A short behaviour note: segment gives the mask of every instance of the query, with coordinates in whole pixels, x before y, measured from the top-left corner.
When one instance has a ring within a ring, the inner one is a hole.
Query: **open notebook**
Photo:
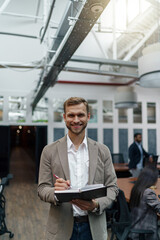
[[[105,196],[107,195],[107,187],[102,184],[94,184],[92,185],[87,185],[84,187],[80,189],[71,188],[66,190],[60,191],[55,191],[55,194],[57,198],[60,202],[68,202],[74,199],[78,199],[89,200]]]

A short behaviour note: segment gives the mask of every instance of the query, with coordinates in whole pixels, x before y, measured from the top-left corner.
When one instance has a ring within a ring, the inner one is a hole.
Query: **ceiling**
[[[160,8],[158,0],[88,0],[43,0],[29,0],[25,1],[19,0],[0,0],[0,35],[1,41],[0,68],[0,74],[1,78],[0,85],[1,90],[14,89],[15,85],[19,91],[33,92],[33,108],[35,107],[40,98],[44,95],[48,88],[58,82],[68,82],[68,73],[72,83],[72,74],[74,74],[74,82],[86,84],[103,84],[115,86],[128,85],[138,83],[138,75],[137,60],[142,54],[142,50],[145,46],[159,41],[160,36],[159,27]],[[79,78],[80,74],[85,74],[94,76],[91,81],[87,80],[84,81]]]

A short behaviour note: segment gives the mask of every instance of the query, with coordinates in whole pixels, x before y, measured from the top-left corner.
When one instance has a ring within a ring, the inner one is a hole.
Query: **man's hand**
[[[149,162],[152,163],[153,161],[153,156],[149,156]]]
[[[55,186],[54,184],[55,188],[56,191],[64,190],[68,189],[70,186],[70,182],[68,179],[67,181],[62,178],[58,178],[57,180],[56,178]]]
[[[79,199],[74,199],[76,200],[72,200],[71,203],[79,207],[81,210],[92,211],[96,208],[98,208],[98,203],[94,199],[90,201],[81,200]]]

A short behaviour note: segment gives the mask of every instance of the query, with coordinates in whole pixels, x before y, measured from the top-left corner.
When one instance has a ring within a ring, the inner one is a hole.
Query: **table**
[[[128,172],[129,170],[128,163],[115,163],[113,164],[116,172]]]
[[[129,202],[131,191],[134,185],[135,184],[131,182],[136,180],[136,178],[131,178],[131,177],[129,178],[118,178],[117,181],[118,186],[122,191],[123,189],[124,195],[125,193],[125,197],[127,201],[128,202]],[[157,189],[156,187],[155,192],[157,195],[157,197],[159,193],[160,195],[160,178],[158,178],[158,181],[156,185]]]
[[[117,178],[131,177],[131,173],[129,171],[128,163],[115,163],[113,164],[116,172]]]
[[[125,172],[129,171],[128,163],[115,163],[113,164],[116,172]],[[160,170],[160,163],[157,164],[157,169]]]

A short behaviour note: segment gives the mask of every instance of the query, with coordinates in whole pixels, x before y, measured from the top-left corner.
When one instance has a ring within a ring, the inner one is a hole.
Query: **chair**
[[[124,161],[123,154],[121,153],[113,153],[111,154],[113,163],[124,163]]]
[[[153,155],[152,158],[153,158],[153,162],[151,162],[149,161],[149,157],[146,157],[144,160],[144,164],[145,168],[147,165],[147,167],[156,168],[157,167],[157,163],[159,155]]]
[[[135,233],[139,234],[139,240],[145,240],[145,234],[153,234],[153,231],[151,230],[139,229],[138,230],[133,228],[133,227],[131,224],[131,220],[129,208],[125,198],[124,193],[123,191],[119,189],[119,193],[117,197],[117,207],[116,205],[117,211],[114,212],[111,224],[111,232],[112,230],[111,240],[113,240],[115,235],[117,240],[127,240],[129,235],[129,233]]]
[[[3,194],[4,188],[8,183],[9,179],[13,178],[12,177],[12,175],[10,174],[8,174],[7,177],[2,178],[0,185],[0,235],[7,233],[9,233],[9,237],[12,238],[13,238],[14,234],[10,231],[7,228],[5,221],[5,206],[6,200],[4,195]]]

